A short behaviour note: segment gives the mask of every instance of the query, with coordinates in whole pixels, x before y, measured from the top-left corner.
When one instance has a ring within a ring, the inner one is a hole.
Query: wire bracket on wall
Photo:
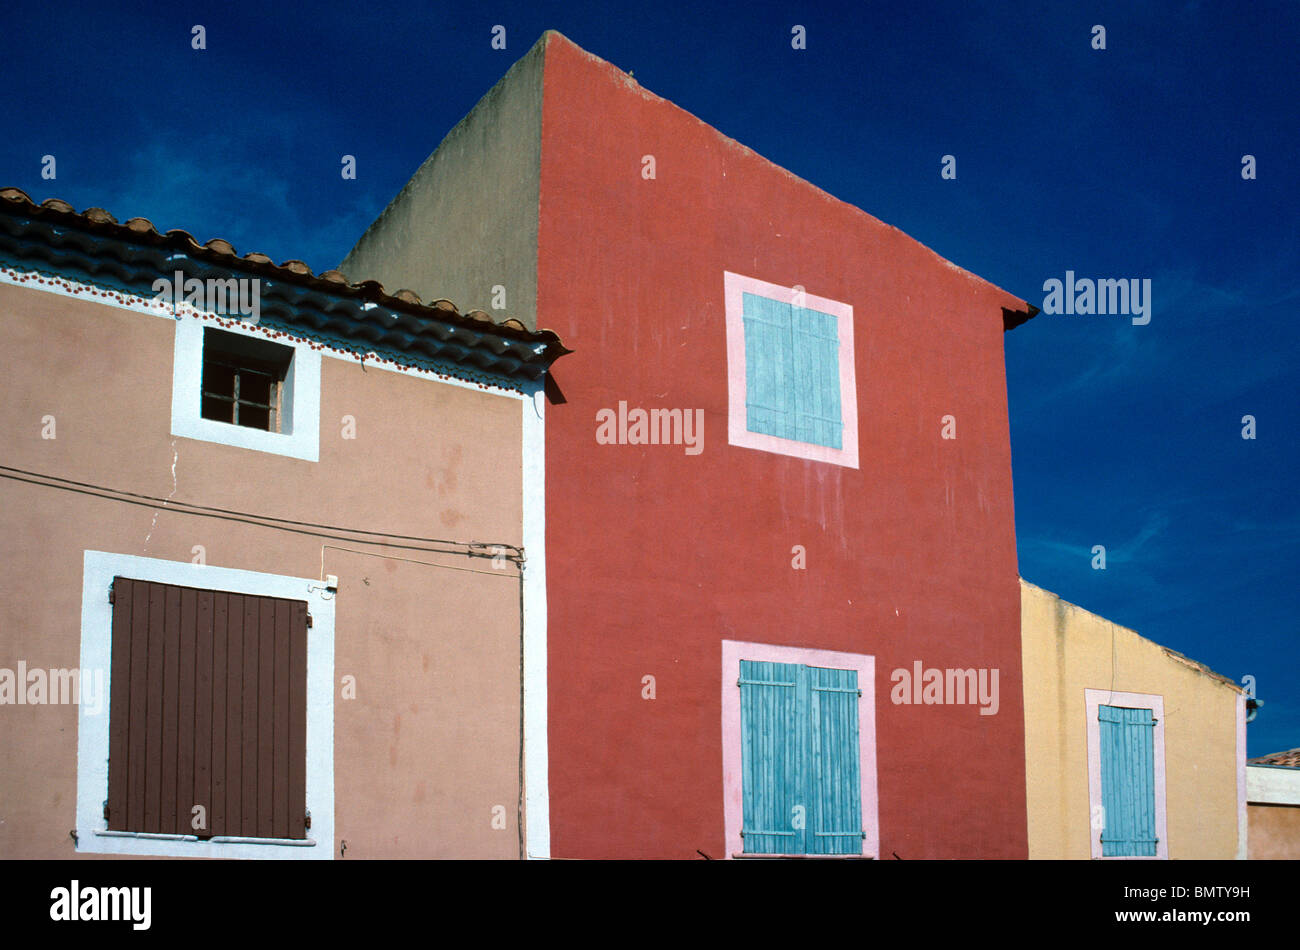
[[[322,599],[327,600],[332,599],[337,592],[338,584],[338,577],[335,575],[326,575],[324,582],[314,582],[308,584],[308,591],[313,592],[320,591]],[[307,622],[310,627],[310,614]]]

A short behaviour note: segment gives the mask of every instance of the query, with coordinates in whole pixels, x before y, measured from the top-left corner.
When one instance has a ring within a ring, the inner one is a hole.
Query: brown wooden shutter
[[[192,835],[305,839],[305,776],[307,603],[301,601],[208,590],[116,577],[113,582],[108,821],[109,830]],[[192,827],[194,805],[206,808],[207,829]]]

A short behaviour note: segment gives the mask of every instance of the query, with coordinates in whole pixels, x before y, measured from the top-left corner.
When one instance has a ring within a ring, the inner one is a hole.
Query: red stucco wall
[[[722,857],[723,797],[719,685],[722,639],[738,639],[874,655],[881,855],[889,859],[1027,856],[1018,589],[1001,309],[1021,302],[943,260],[907,236],[783,171],[554,34],[545,61],[540,202],[538,318],[575,349],[554,374],[567,402],[547,406],[547,511],[552,854],[560,857]],[[854,311],[861,466],[857,470],[727,445],[727,374],[723,273],[727,270],[849,303]],[[679,446],[597,445],[595,413],[621,401],[632,407],[705,409],[704,451],[690,456]],[[889,674],[918,660],[930,668],[998,668],[1000,709],[986,717],[973,705],[892,705]],[[957,440],[940,439],[942,415],[957,418]],[[791,569],[794,545],[807,548],[807,570]],[[641,698],[646,675],[656,676],[656,699]],[[656,179],[642,178],[644,155],[655,156]]]

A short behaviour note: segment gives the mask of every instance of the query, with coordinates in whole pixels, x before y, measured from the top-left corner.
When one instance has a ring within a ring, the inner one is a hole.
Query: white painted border
[[[525,819],[526,829],[525,851],[528,858],[548,859],[550,855],[549,798],[547,603],[545,543],[545,398],[542,383],[531,385],[528,397],[522,400],[522,538],[526,559],[523,574],[524,695]]]
[[[88,550],[84,554],[80,663],[83,670],[102,670],[105,690],[100,713],[91,715],[84,704],[78,705],[77,806],[77,852],[223,858],[332,860],[334,844],[334,661],[335,601],[316,580]],[[311,835],[317,846],[263,844],[104,835],[107,826],[102,807],[108,796],[109,727],[112,691],[111,672],[112,609],[107,593],[115,575],[155,582],[308,601],[313,623],[308,632],[306,752],[306,803],[312,817]]]
[[[1166,808],[1165,723],[1162,695],[1091,689],[1085,689],[1089,796],[1089,812],[1087,824],[1091,857],[1100,860],[1162,860],[1168,858]],[[1092,828],[1091,817],[1102,806],[1098,707],[1103,704],[1129,708],[1150,709],[1156,721],[1153,732],[1154,788],[1156,819],[1157,852],[1156,856],[1103,856],[1099,832]]]
[[[857,670],[860,693],[858,705],[859,734],[860,807],[864,834],[861,853],[864,857],[879,858],[879,836],[874,659],[871,655],[740,641],[722,640],[722,659],[721,723],[723,748],[724,838],[726,860],[743,853],[743,773],[739,678],[741,660],[749,660],[799,664],[827,668]],[[793,856],[814,859],[846,857],[842,855],[799,855]],[[753,855],[771,858],[781,855]]]
[[[274,432],[202,418],[201,401],[204,331],[209,328],[257,339],[266,339],[238,321],[228,320],[218,326],[189,315],[176,319],[172,390],[171,435],[184,437],[317,462],[319,457],[321,355],[305,341],[288,338],[274,341],[295,351],[283,388],[289,432]]]
[[[794,288],[724,271],[724,302],[728,364],[728,442],[733,445],[816,461],[828,462],[855,469],[859,468],[858,417],[853,307],[849,304],[806,293],[800,296]],[[842,440],[840,449],[754,432],[748,429],[747,398],[747,356],[745,348],[743,298],[745,292],[784,303],[818,311],[834,317],[837,321]]]
[[[1272,766],[1257,764],[1246,766],[1246,798],[1249,803],[1280,805],[1300,805],[1300,767]]]

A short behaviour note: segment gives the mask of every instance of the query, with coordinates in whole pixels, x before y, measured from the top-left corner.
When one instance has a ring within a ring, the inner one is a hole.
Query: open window
[[[204,330],[203,350],[201,418],[277,433],[292,432],[292,420],[284,413],[286,381],[289,375],[295,350],[290,347],[209,327]]]

